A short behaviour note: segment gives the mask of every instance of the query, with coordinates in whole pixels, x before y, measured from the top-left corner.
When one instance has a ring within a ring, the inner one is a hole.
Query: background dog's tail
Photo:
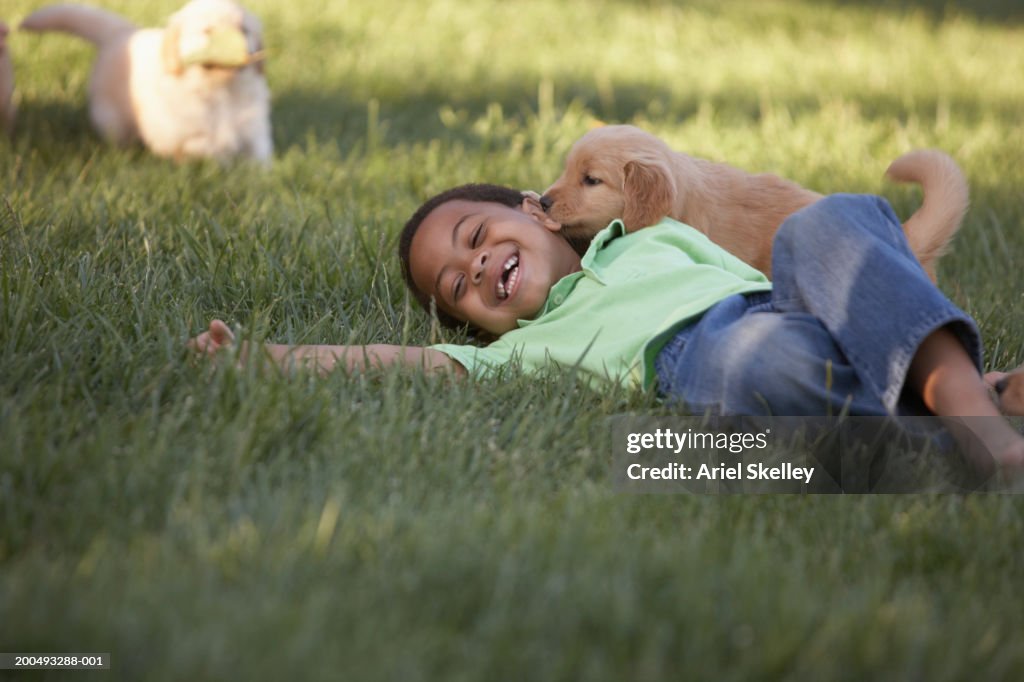
[[[75,5],[52,5],[41,9],[31,14],[21,22],[20,28],[37,32],[56,31],[69,33],[88,40],[97,45],[101,45],[119,35],[136,29],[135,25],[120,15],[94,7]]]
[[[959,229],[969,203],[968,185],[965,177],[956,162],[945,153],[937,150],[918,150],[901,156],[892,163],[885,174],[890,178],[902,182],[916,182],[922,186],[923,194],[922,206],[903,224],[911,248],[934,281],[936,261],[947,251],[951,240]]]

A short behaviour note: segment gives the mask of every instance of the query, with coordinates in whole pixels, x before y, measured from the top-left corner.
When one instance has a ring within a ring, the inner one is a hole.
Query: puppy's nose
[[[553,204],[553,200],[547,195],[544,195],[540,197],[539,201],[542,207],[545,212],[549,211],[549,210]]]
[[[995,389],[996,393],[1001,395],[1007,387],[1009,382],[1009,377],[1004,377],[995,384]]]

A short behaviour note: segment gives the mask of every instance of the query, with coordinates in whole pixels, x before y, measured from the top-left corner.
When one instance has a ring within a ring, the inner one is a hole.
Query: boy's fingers
[[[209,334],[211,339],[217,346],[221,346],[231,344],[234,340],[234,336],[226,324],[219,319],[215,319],[210,322],[209,329]]]
[[[204,353],[211,356],[216,353],[223,347],[232,345],[234,341],[234,336],[225,323],[217,319],[213,319],[210,323],[208,330],[201,333],[187,342],[187,347],[195,352]]]

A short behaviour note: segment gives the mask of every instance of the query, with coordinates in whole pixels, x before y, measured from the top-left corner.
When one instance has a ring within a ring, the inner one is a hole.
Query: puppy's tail
[[[99,46],[119,35],[136,30],[136,26],[120,15],[94,7],[75,5],[52,5],[41,9],[31,14],[21,22],[20,28],[31,31],[40,32],[55,31],[69,33],[85,39]]]
[[[902,182],[915,182],[921,185],[924,195],[921,207],[904,223],[904,230],[911,248],[934,282],[936,261],[948,250],[950,242],[960,227],[969,204],[968,185],[965,177],[956,162],[945,153],[937,150],[918,150],[901,156],[892,163],[886,172],[888,178]]]

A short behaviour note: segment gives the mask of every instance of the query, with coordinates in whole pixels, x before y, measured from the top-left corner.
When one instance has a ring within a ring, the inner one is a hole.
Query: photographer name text
[[[776,466],[770,466],[760,463],[710,465],[705,463],[698,466],[675,463],[657,467],[651,467],[636,463],[627,466],[627,476],[633,480],[705,480],[709,481],[744,480],[757,481],[770,480],[811,482],[815,468],[795,466],[789,463],[782,463]]]

